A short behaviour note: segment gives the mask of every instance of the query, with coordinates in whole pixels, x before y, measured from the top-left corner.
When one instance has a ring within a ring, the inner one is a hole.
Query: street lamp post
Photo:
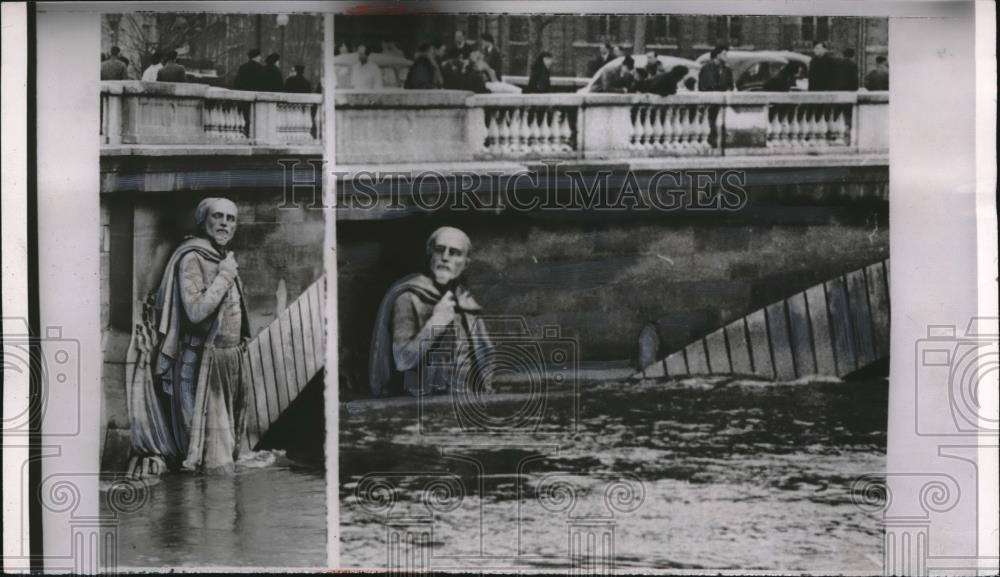
[[[276,23],[280,31],[280,48],[281,62],[285,62],[285,34],[287,25],[289,21],[289,17],[288,14],[278,14],[276,18]]]

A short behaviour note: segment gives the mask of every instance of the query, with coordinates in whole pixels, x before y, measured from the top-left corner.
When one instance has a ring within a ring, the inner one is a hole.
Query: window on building
[[[801,37],[804,42],[824,42],[829,41],[830,17],[802,17],[800,25],[801,29]]]
[[[668,15],[663,16],[654,16],[652,29],[654,41],[658,44],[672,44],[676,43],[679,33],[679,18]]]
[[[512,42],[527,42],[529,38],[529,22],[527,16],[509,16],[509,40]]]
[[[486,30],[482,25],[481,16],[469,16],[467,19],[467,39],[477,41],[480,37],[481,33]]]
[[[619,28],[619,17],[616,15],[587,16],[587,41],[593,43],[606,42],[616,42]]]
[[[743,18],[739,16],[718,16],[709,21],[709,43],[715,45],[724,44],[735,45],[739,45],[743,44]]]

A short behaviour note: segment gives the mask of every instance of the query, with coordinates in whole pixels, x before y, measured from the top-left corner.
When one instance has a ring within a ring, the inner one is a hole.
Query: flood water
[[[136,512],[119,513],[117,522],[118,562],[119,569],[169,567],[321,567],[326,565],[326,516],[325,473],[322,468],[298,466],[280,462],[264,467],[240,467],[233,476],[196,476],[184,474],[166,474],[147,489],[146,501]]]
[[[609,539],[616,569],[749,569],[881,573],[881,537],[876,517],[852,505],[849,488],[854,477],[885,470],[887,380],[875,377],[858,382],[786,383],[697,379],[666,383],[610,383],[580,387],[578,410],[571,395],[546,399],[545,416],[534,425],[501,420],[524,406],[524,400],[489,404],[488,415],[497,426],[490,435],[458,425],[451,403],[428,403],[417,413],[412,402],[370,411],[341,411],[340,441],[341,557],[343,566],[377,568],[392,564],[440,568],[571,568],[570,545],[585,529],[596,535],[596,552]],[[399,534],[403,544],[386,545]],[[422,537],[407,545],[406,534]]]

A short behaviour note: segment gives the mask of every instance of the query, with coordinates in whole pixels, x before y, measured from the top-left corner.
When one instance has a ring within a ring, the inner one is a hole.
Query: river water
[[[570,544],[586,528],[599,543],[611,541],[616,569],[741,569],[881,573],[881,532],[874,516],[852,505],[849,488],[854,477],[884,471],[887,415],[887,381],[877,378],[855,382],[769,383],[700,378],[668,383],[586,385],[579,394],[548,397],[542,419],[502,421],[527,406],[524,399],[490,404],[486,418],[468,422],[497,424],[488,434],[459,426],[450,403],[428,403],[416,413],[412,403],[370,411],[341,412],[341,557],[343,566],[376,568],[408,558],[411,567],[458,568],[570,568]],[[612,548],[593,546],[599,559],[610,559]],[[403,535],[403,546],[386,547],[396,535]],[[407,547],[405,534],[419,537]]]
[[[406,398],[368,410],[342,409],[340,431],[341,564],[351,568],[397,566],[389,550],[414,556],[410,567],[450,569],[566,569],[571,567],[570,544],[583,530],[613,543],[613,551],[595,546],[599,558],[612,559],[617,570],[732,569],[881,573],[881,533],[875,517],[851,504],[850,483],[856,476],[884,471],[888,383],[878,378],[854,382],[768,383],[722,379],[689,379],[681,382],[586,384],[579,394],[527,395],[533,401],[544,400],[541,419],[503,420],[526,407],[525,395],[493,396],[484,416],[495,427],[488,433],[459,426],[451,400],[439,397],[420,407]],[[164,476],[148,490],[141,508],[117,519],[119,567],[320,567],[326,564],[325,471],[315,458],[303,465],[280,458],[248,464],[231,477]],[[389,548],[386,543],[400,533],[422,536],[413,546]],[[310,425],[308,437],[322,436]]]
[[[274,460],[263,454],[260,462],[239,467],[233,476],[195,476],[184,474],[166,474],[145,490],[142,506],[133,512],[119,513],[116,525],[119,569],[170,567],[322,567],[327,561],[325,473],[321,467],[292,464],[280,456]],[[106,503],[102,513],[109,514]]]

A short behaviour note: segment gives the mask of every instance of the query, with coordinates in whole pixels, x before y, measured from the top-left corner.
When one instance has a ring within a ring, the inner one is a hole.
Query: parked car
[[[765,82],[774,77],[788,62],[796,62],[799,66],[799,73],[797,82],[793,90],[806,90],[809,64],[811,60],[811,56],[791,51],[746,51],[730,50],[727,54],[727,63],[732,70],[737,90],[742,91],[761,91]],[[697,61],[699,65],[703,65],[710,60],[710,53],[705,53],[698,57]]]
[[[696,84],[698,77],[698,72],[702,65],[695,61],[679,57],[666,55],[658,55],[657,59],[663,66],[666,71],[670,71],[675,66],[679,65],[688,67],[688,74],[678,83],[679,89],[686,82],[688,78],[693,78]],[[600,68],[585,86],[576,91],[579,93],[587,93],[594,92],[594,89],[601,75],[609,68],[619,66],[625,57],[619,57],[610,61]],[[644,68],[648,62],[645,54],[632,55],[636,68]]]
[[[403,89],[412,61],[404,57],[379,53],[372,53],[368,57],[380,67],[382,75],[384,89]],[[352,89],[351,82],[351,69],[358,61],[357,52],[340,54],[334,57],[334,63],[338,89]],[[521,88],[506,82],[487,82],[486,87],[493,93],[521,93]]]

